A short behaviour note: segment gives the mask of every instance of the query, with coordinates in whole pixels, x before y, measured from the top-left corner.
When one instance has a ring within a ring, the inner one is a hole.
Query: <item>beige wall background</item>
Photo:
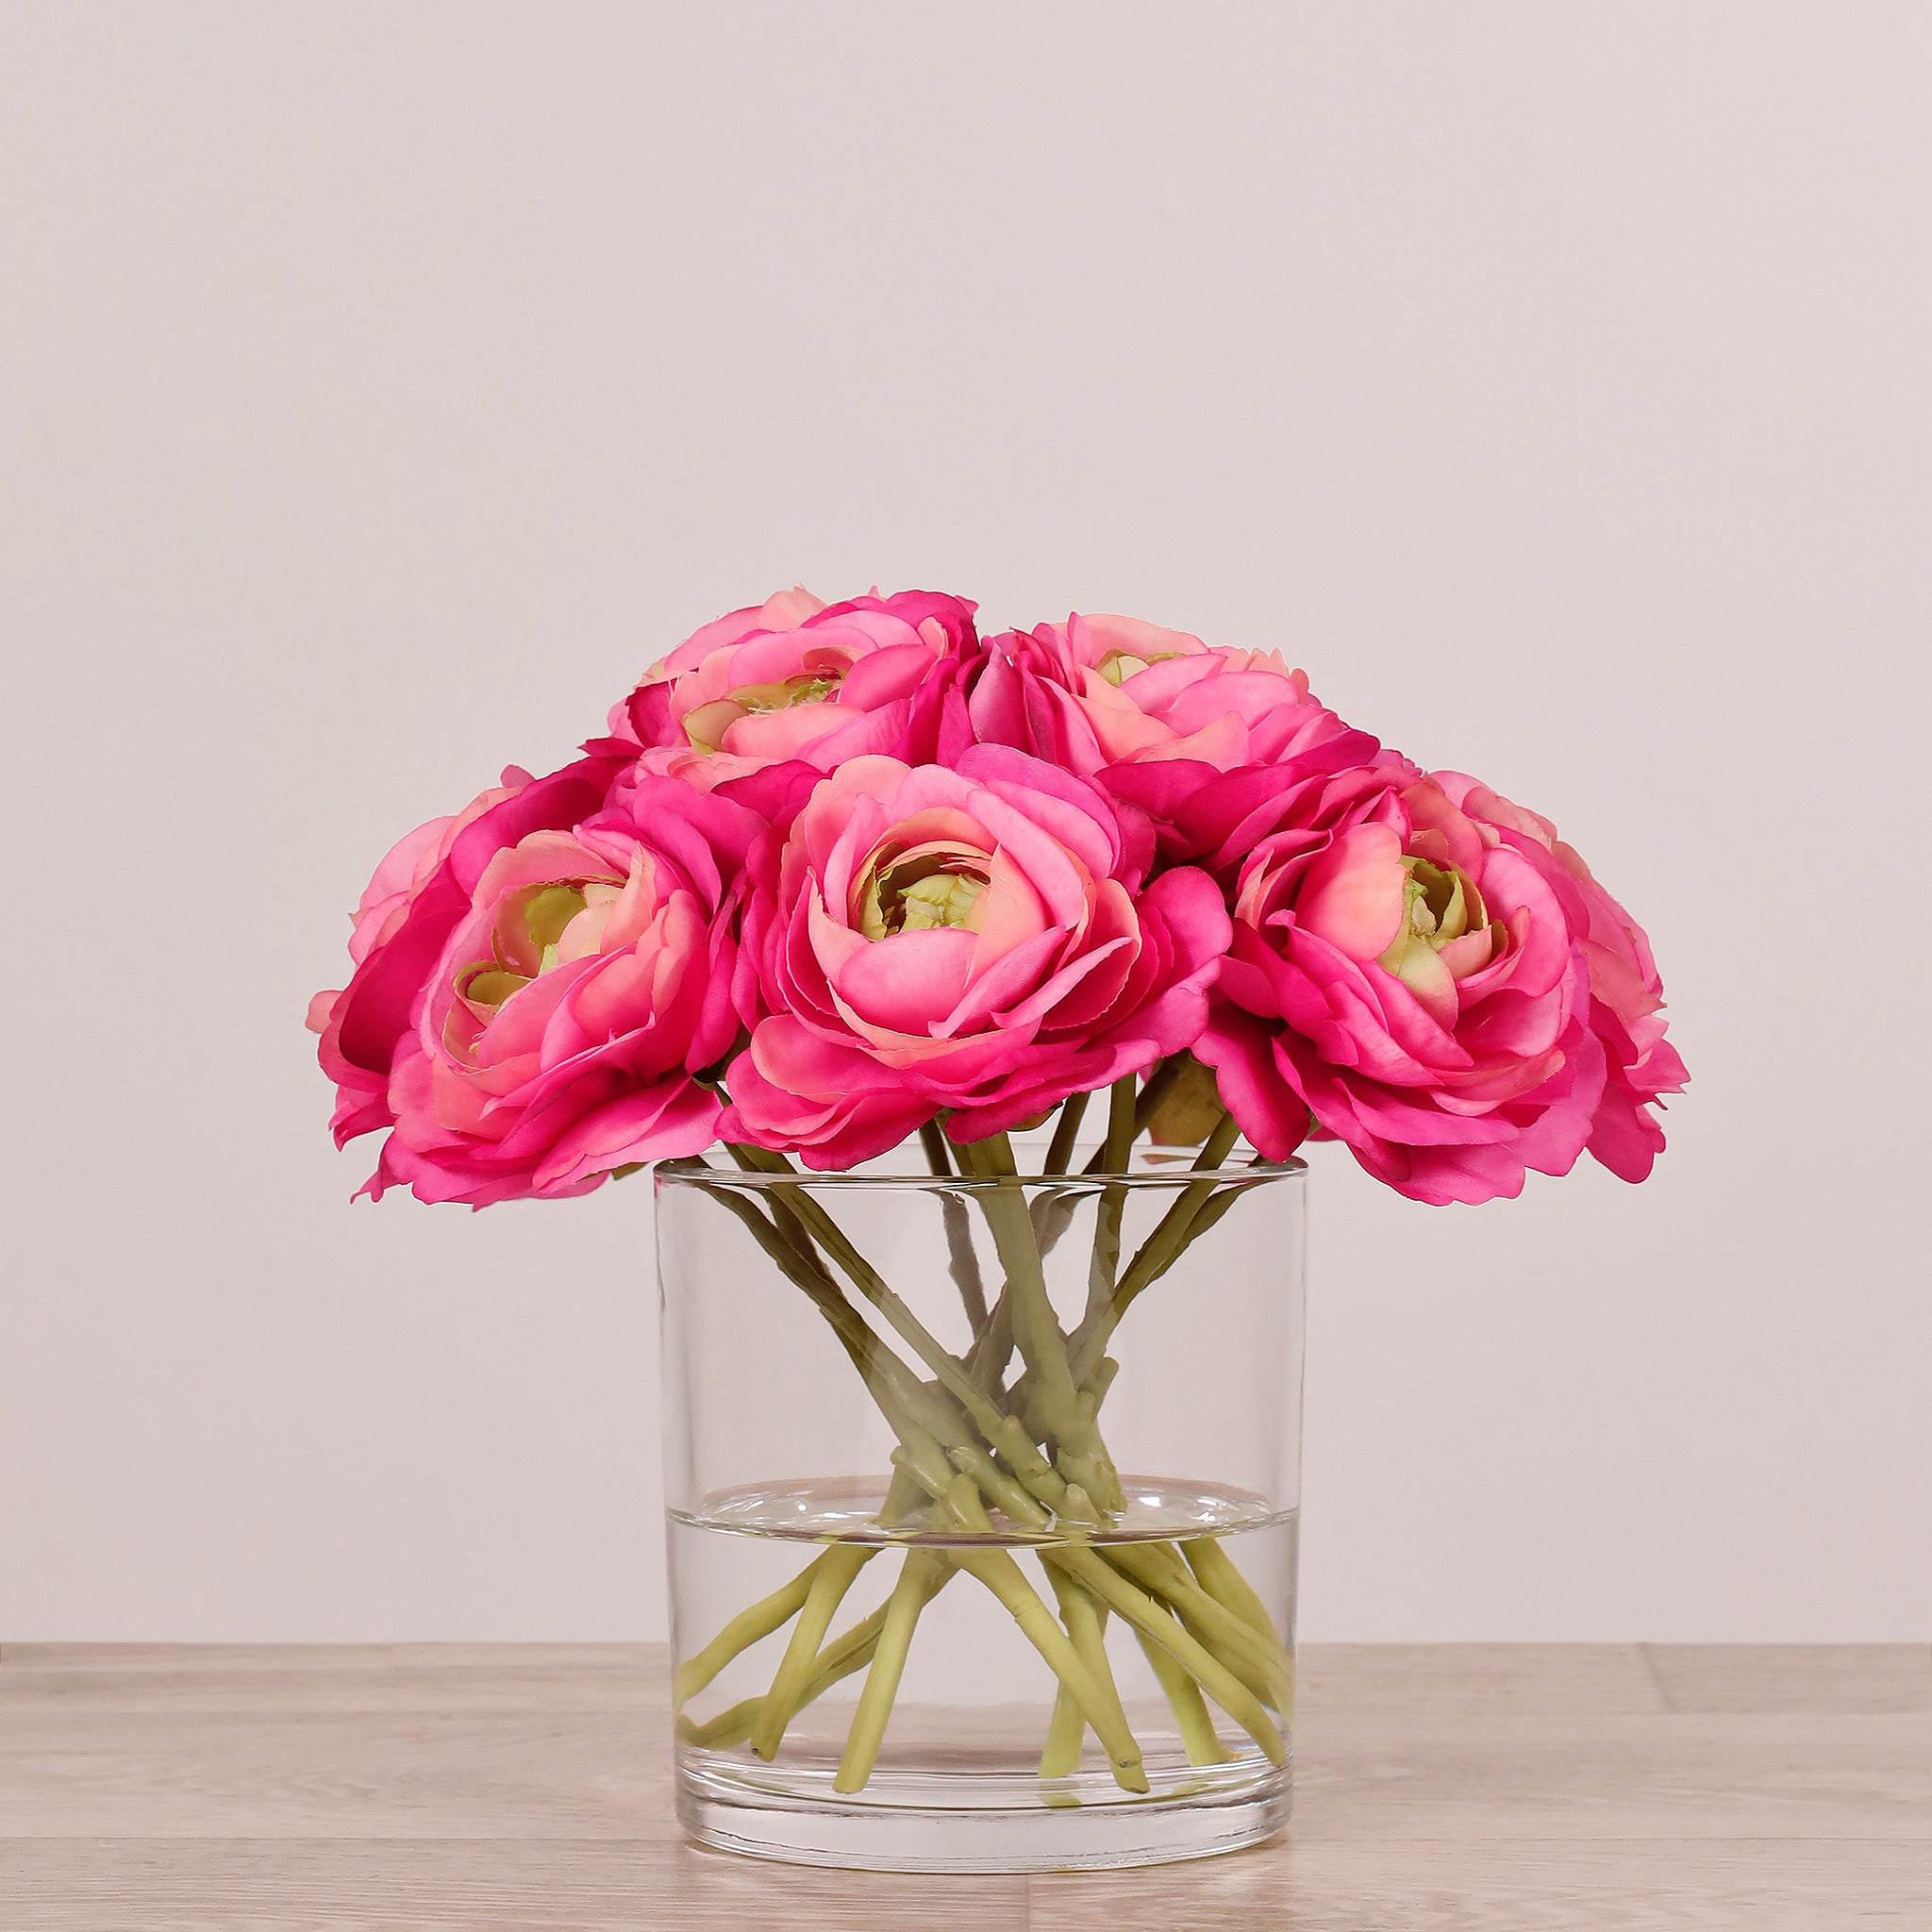
[[[661,1633],[654,1294],[642,1185],[549,1208],[351,1208],[368,1158],[331,1153],[303,1004],[340,977],[345,910],[389,841],[518,761],[558,762],[642,667],[703,619],[783,583],[959,589],[997,625],[1108,608],[1295,653],[1328,700],[1428,762],[1462,765],[1552,815],[1651,925],[1694,1081],[1655,1181],[1632,1191],[1593,1170],[1477,1212],[1409,1207],[1327,1157],[1317,1173],[1307,1468],[1306,1633],[1326,1639],[1925,1639],[1932,1636],[1932,1302],[1925,1260],[1928,615],[1932,615],[1932,9],[1919,4],[781,7],[8,4],[0,7],[0,609],[7,657],[6,1193],[0,1245],[0,1639],[604,1639]]]

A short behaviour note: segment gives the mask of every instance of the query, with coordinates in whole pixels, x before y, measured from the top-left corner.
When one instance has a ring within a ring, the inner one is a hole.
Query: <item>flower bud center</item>
[[[1405,932],[1438,950],[1468,930],[1471,924],[1486,923],[1479,895],[1474,887],[1457,867],[1441,867],[1422,858],[1405,858]]]
[[[1410,855],[1401,860],[1405,872],[1403,925],[1377,962],[1420,993],[1432,985],[1444,989],[1485,966],[1507,942],[1507,929],[1491,924],[1478,887],[1461,869]]]
[[[1117,687],[1128,678],[1145,670],[1152,664],[1184,655],[1177,652],[1154,652],[1141,656],[1116,649],[1108,651],[1096,666],[1099,675],[1108,682]]]
[[[945,928],[978,930],[979,903],[987,883],[984,859],[975,855],[924,851],[874,867],[860,901],[858,925],[867,940],[879,940],[901,933]]]
[[[789,709],[800,706],[824,702],[836,691],[843,673],[835,669],[773,682],[738,687],[721,698],[695,708],[683,719],[686,737],[694,749],[708,753],[719,752],[729,727],[743,717]]]
[[[528,951],[537,957],[536,974],[524,973],[513,960],[500,932],[492,937],[493,958],[472,965],[458,977],[458,993],[474,1007],[496,1009],[517,991],[558,963],[558,943],[572,920],[585,910],[588,901],[584,885],[561,881],[538,888],[524,900],[520,915],[528,935]],[[517,918],[517,912],[506,908],[506,918]]]

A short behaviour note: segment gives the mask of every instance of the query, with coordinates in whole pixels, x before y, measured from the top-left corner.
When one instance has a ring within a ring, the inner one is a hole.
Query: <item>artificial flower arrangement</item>
[[[1684,1084],[1646,936],[1546,820],[1459,772],[1424,770],[1325,708],[1282,658],[1107,615],[981,637],[971,601],[921,591],[826,604],[794,589],[704,626],[646,674],[574,762],[541,778],[522,770],[402,840],[379,864],[354,917],[352,978],[311,1004],[339,1141],[389,1130],[367,1191],[480,1206],[582,1193],[649,1162],[702,1176],[710,1157],[772,1183],[762,1199],[727,1202],[782,1276],[823,1311],[892,1426],[896,1473],[880,1522],[957,1552],[915,1551],[890,1603],[841,1640],[824,1637],[853,1566],[816,1561],[680,1665],[680,1705],[749,1644],[796,1620],[773,1688],[700,1727],[772,1757],[794,1713],[841,1674],[871,1671],[837,1781],[849,1793],[869,1778],[914,1622],[945,1575],[975,1574],[1020,1624],[1059,1687],[1041,1774],[1068,1769],[1090,1724],[1124,1789],[1146,1785],[1095,1631],[1109,1614],[1130,1624],[1158,1669],[1192,1762],[1213,1762],[1212,1703],[1277,1762],[1288,1664],[1277,1627],[1211,1538],[1096,1552],[1123,1494],[1098,1420],[1118,1319],[1225,1208],[1227,1162],[1243,1139],[1260,1170],[1289,1161],[1305,1141],[1340,1142],[1376,1179],[1424,1204],[1483,1203],[1591,1156],[1628,1181],[1643,1179],[1664,1141],[1654,1108]],[[971,1346],[944,1347],[836,1226],[797,1170],[847,1171],[908,1147],[903,1162],[979,1190],[1005,1284],[991,1297],[973,1282]],[[1010,1135],[1053,1126],[1041,1174],[1066,1175],[1090,1096],[1104,1095],[1106,1136],[1088,1172],[1122,1174],[1140,1137],[1198,1149],[1191,1184],[1131,1257],[1102,1201],[1087,1317],[1063,1324],[1041,1286],[1053,1219],[1025,1202]],[[1060,1534],[1055,1613],[1006,1557],[972,1546],[997,1525]]]

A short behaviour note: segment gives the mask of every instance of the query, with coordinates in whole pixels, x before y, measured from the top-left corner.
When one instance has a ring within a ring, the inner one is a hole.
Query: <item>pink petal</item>
[[[1401,838],[1391,826],[1365,824],[1344,832],[1308,863],[1294,907],[1298,924],[1358,961],[1374,960],[1392,943],[1402,929],[1405,899]]]

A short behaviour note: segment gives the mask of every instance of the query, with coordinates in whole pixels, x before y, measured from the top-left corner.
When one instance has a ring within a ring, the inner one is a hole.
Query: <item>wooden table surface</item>
[[[1262,1851],[1159,1871],[1023,1878],[930,1879],[791,1869],[701,1852],[681,1841],[670,1808],[664,1657],[645,1647],[424,1646],[232,1648],[14,1646],[0,1650],[0,1925],[7,1932],[187,1932],[187,1928],[478,1928],[478,1932],[545,1932],[691,1926],[1141,1932],[1269,1926],[1310,1932],[1734,1927],[1764,1932],[1932,1928],[1932,1647],[1738,1648],[1591,1646],[1307,1647],[1302,1658],[1294,1818],[1286,1839]]]

